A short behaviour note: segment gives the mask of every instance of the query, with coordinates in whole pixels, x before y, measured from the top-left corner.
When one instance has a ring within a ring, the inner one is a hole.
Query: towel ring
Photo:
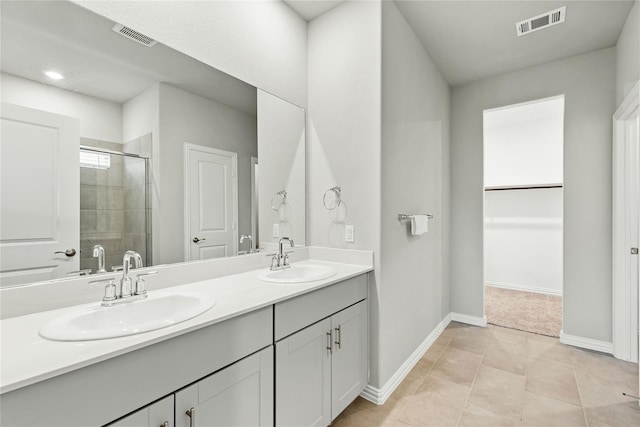
[[[272,210],[276,211],[280,211],[280,206],[288,204],[287,203],[287,192],[286,190],[282,190],[273,195],[271,201],[271,206]],[[280,197],[282,201],[278,204],[278,208],[274,206],[274,199],[276,199],[276,197]]]
[[[323,203],[324,207],[328,210],[333,210],[340,206],[342,202],[341,197],[341,189],[339,186],[335,186],[325,191],[323,198]],[[327,196],[332,193],[334,194],[334,199],[332,204],[330,199],[328,206],[327,200]]]

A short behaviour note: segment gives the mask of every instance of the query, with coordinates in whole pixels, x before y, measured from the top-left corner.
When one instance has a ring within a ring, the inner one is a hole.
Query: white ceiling
[[[252,86],[159,43],[150,48],[127,39],[112,31],[114,23],[106,19],[69,2],[53,1],[4,1],[0,2],[0,71],[35,81],[122,104],[159,81],[216,101],[241,111],[256,115],[256,89]],[[53,82],[43,75],[43,71],[51,69],[61,72],[66,79]]]
[[[430,56],[449,83],[454,86],[495,75],[615,45],[630,11],[634,1],[605,0],[601,1],[525,1],[521,0],[501,1],[434,1],[396,0],[398,6]],[[520,37],[516,36],[515,23],[566,5],[566,22]]]
[[[347,0],[284,0],[297,14],[307,21],[310,21],[341,4]]]

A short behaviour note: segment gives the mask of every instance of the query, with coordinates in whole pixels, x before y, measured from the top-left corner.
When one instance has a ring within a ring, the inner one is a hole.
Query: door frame
[[[184,257],[185,261],[190,261],[190,206],[189,175],[189,154],[193,151],[198,151],[232,158],[231,159],[232,165],[232,181],[231,179],[233,198],[233,216],[232,220],[233,238],[233,255],[237,254],[238,248],[238,178],[237,153],[195,144],[184,142],[184,160],[183,171],[184,193]]]
[[[257,222],[258,212],[258,196],[257,191],[260,191],[257,187],[256,174],[256,167],[258,164],[258,158],[251,155],[250,162],[250,177],[251,213],[251,230],[252,240],[251,238],[252,249],[258,249],[257,231],[258,221]]]
[[[638,297],[632,300],[634,292],[629,270],[630,232],[626,227],[627,217],[627,202],[639,204],[637,194],[629,201],[625,183],[627,175],[626,150],[627,141],[626,132],[626,121],[636,115],[640,106],[640,80],[635,85],[627,95],[616,111],[613,116],[613,164],[612,243],[612,295],[612,327],[613,355],[618,359],[638,362],[638,334],[637,311]]]

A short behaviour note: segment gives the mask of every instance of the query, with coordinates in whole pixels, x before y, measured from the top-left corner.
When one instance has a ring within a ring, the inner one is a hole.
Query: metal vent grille
[[[521,36],[545,28],[564,22],[566,13],[566,7],[563,7],[522,21],[516,23],[516,28],[517,36]]]
[[[153,39],[141,33],[121,24],[115,24],[112,29],[117,33],[129,39],[146,46],[151,47],[153,46],[158,42]]]

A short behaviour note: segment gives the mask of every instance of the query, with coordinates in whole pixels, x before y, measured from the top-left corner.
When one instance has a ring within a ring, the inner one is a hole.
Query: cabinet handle
[[[186,415],[189,416],[190,420],[189,423],[189,427],[195,427],[195,408],[193,407],[186,411]]]
[[[339,324],[339,326],[335,328],[336,334],[336,339],[335,344],[336,344],[338,349],[342,348],[341,347],[341,327]]]
[[[333,332],[331,329],[330,331],[326,333],[328,340],[328,346],[325,348],[329,350],[332,355],[333,351]]]
[[[169,427],[169,423],[170,422],[166,421],[164,422],[159,426],[162,427]]]

